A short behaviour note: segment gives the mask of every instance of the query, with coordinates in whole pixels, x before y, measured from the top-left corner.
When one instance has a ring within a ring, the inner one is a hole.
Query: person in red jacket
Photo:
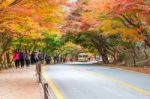
[[[20,54],[18,50],[16,51],[15,52],[13,56],[13,60],[15,61],[15,67],[18,68],[19,68],[20,64],[19,62],[20,60]]]

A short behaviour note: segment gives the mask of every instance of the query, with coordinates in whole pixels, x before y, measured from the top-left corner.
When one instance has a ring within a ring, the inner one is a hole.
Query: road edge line
[[[64,99],[63,95],[61,93],[54,83],[50,80],[46,74],[45,70],[46,68],[47,67],[42,67],[42,74],[43,76],[46,80],[53,91],[57,98],[58,99]]]
[[[133,90],[140,93],[145,95],[150,96],[150,91],[145,90],[136,86],[130,84],[123,81],[117,80],[113,78],[100,73],[93,72],[87,71],[88,72],[94,76],[99,76],[109,80],[115,83],[123,86]]]

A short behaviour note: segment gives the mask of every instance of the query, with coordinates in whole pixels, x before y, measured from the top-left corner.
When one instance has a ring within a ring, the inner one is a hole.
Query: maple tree
[[[148,21],[149,13],[150,9],[149,11],[150,5],[149,7],[149,2],[147,2],[143,0],[119,0],[110,0],[112,1],[108,1],[109,5],[107,5],[109,9],[107,10],[105,10],[107,16],[111,18],[112,21],[114,19],[121,23],[120,26],[115,29],[115,24],[112,24],[110,25],[114,27],[111,29],[117,30],[113,32],[116,32],[117,34],[117,31],[123,34],[125,36],[130,36],[134,38],[136,42],[144,40],[148,47],[149,45],[149,40],[150,42],[149,35],[149,31],[147,30],[149,27],[149,19]]]
[[[0,37],[1,35],[0,42],[0,52],[1,56],[0,59],[0,63],[1,65],[4,58],[5,53],[11,48],[10,43],[14,40],[18,41],[19,44],[21,44],[23,40],[27,39],[25,38],[30,38],[31,42],[33,41],[31,40],[38,41],[35,39],[39,39],[44,37],[42,31],[46,31],[49,30],[49,34],[54,33],[60,33],[59,28],[63,23],[62,18],[63,18],[64,10],[63,3],[67,0],[1,0],[0,3]],[[19,39],[21,40],[16,40]]]

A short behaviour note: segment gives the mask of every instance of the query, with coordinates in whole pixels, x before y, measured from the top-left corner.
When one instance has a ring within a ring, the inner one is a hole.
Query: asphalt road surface
[[[112,68],[103,66],[99,66],[87,63],[81,63],[75,62],[77,63],[66,64],[50,65],[43,69],[44,75],[50,86],[53,93],[56,97],[56,99],[150,99],[150,75],[146,74],[139,73],[123,70],[116,68]]]

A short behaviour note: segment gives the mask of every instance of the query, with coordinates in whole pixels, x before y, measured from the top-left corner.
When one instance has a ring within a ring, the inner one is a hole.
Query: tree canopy
[[[99,52],[102,57],[104,63],[109,63],[109,57],[113,57],[115,62],[120,61],[119,57],[123,57],[125,61],[124,53],[129,52],[132,57],[133,55],[134,65],[136,65],[135,61],[140,59],[137,58],[137,53],[141,47],[144,52],[145,57],[148,58],[147,50],[150,48],[150,1],[148,0],[77,0],[73,2],[69,0],[0,0],[0,55],[0,64],[3,64],[5,54],[16,49],[23,49],[27,48],[33,50],[38,49],[42,50],[46,53],[49,52],[58,54],[60,51],[58,50],[64,50],[64,54],[72,53],[72,50],[77,50],[78,47],[74,47],[79,45],[82,49],[84,48],[90,52],[95,53]],[[72,45],[71,47],[67,45]],[[77,53],[78,51],[73,52]]]

